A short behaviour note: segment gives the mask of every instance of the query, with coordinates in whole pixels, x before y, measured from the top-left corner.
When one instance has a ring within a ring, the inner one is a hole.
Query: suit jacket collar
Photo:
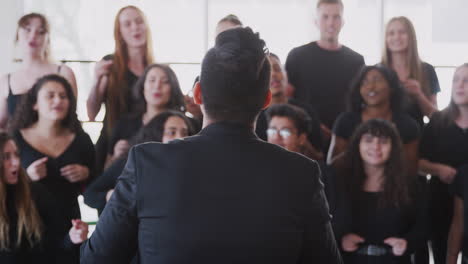
[[[226,121],[220,121],[222,122],[217,122],[209,125],[201,130],[199,134],[201,135],[214,136],[232,136],[246,138],[257,138],[257,136],[254,132],[254,128],[245,124],[238,123]]]

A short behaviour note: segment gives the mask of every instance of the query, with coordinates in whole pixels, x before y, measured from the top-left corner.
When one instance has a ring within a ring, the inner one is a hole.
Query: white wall
[[[14,41],[16,30],[16,25],[18,18],[22,15],[23,11],[23,2],[15,0],[2,0],[1,4],[0,13],[0,25],[2,25],[0,28],[0,75],[12,71],[15,67],[13,61],[14,55]]]

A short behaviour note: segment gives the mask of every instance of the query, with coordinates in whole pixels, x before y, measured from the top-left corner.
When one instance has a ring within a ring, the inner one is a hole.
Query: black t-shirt
[[[294,98],[310,105],[316,110],[320,119],[327,127],[331,128],[337,116],[345,110],[345,100],[352,80],[360,69],[364,64],[364,58],[359,54],[345,46],[336,51],[331,51],[320,48],[316,41],[311,43],[295,48],[289,53],[286,62],[286,68],[289,81],[295,88]]]
[[[311,106],[293,99],[289,99],[288,102],[290,104],[301,108],[309,115],[310,119],[310,126],[309,124],[310,130],[308,136],[309,141],[316,149],[325,153],[326,151],[323,143],[323,139],[320,126],[320,121],[315,111]],[[268,128],[268,123],[267,118],[265,112],[267,110],[262,110],[259,115],[256,124],[256,128],[255,132],[260,139],[267,141],[267,136],[266,131]]]
[[[462,252],[464,256],[468,256],[468,229],[467,231],[468,223],[468,207],[466,203],[468,196],[468,179],[467,181],[468,173],[468,163],[467,165],[460,167],[458,170],[454,180],[450,186],[450,190],[452,195],[456,196],[463,200],[464,205],[463,210],[464,210],[463,214],[464,218],[463,224],[464,228],[463,237],[462,248]]]
[[[423,68],[423,72],[427,79],[429,88],[430,95],[434,95],[440,92],[440,88],[439,81],[437,75],[433,66],[427,63],[422,64]],[[423,119],[424,116],[419,106],[415,100],[411,98],[410,99],[409,103],[406,109],[406,112],[416,121],[417,121],[422,128],[424,124]]]
[[[333,133],[337,136],[349,140],[357,127],[362,123],[362,118],[361,113],[353,112],[345,112],[339,115],[333,127]],[[399,133],[403,143],[406,144],[419,138],[420,134],[419,128],[416,122],[410,117],[407,114],[401,113],[399,114],[394,114],[392,122],[394,123]]]
[[[18,145],[22,167],[25,169],[35,161],[44,157],[48,157],[46,164],[47,172],[47,176],[38,182],[43,184],[56,200],[61,212],[65,217],[67,221],[77,218],[80,218],[80,214],[77,197],[81,192],[83,186],[83,182],[75,183],[71,183],[60,174],[60,169],[71,164],[79,164],[88,167],[90,175],[88,181],[92,180],[94,176],[95,155],[94,146],[89,136],[81,129],[75,136],[73,140],[65,150],[58,157],[54,158],[48,156],[40,152],[32,146],[24,139],[19,131],[15,132],[15,140]],[[67,226],[71,226],[70,222]]]

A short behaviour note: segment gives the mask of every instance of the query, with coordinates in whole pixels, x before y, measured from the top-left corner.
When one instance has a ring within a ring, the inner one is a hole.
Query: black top
[[[250,127],[226,122],[217,122],[206,127],[197,135],[165,144],[155,143],[141,144],[131,149],[126,166],[92,236],[82,248],[82,263],[128,263],[137,250],[142,263],[218,263],[222,262],[239,263],[342,263],[332,234],[328,209],[319,178],[320,172],[316,162],[277,146],[258,139]]]
[[[286,61],[286,69],[289,81],[295,88],[294,98],[309,104],[315,108],[321,121],[329,128],[331,128],[336,118],[341,112],[345,111],[345,100],[353,78],[364,64],[364,57],[344,45],[338,51],[331,51],[320,48],[316,41],[311,43],[298,47],[294,48],[289,54]]]
[[[349,140],[357,127],[362,123],[362,117],[361,113],[353,112],[344,112],[339,115],[333,127],[333,133],[337,136]],[[403,143],[406,144],[419,138],[420,136],[420,131],[419,127],[415,121],[408,115],[403,113],[398,114],[393,114],[392,121],[395,125],[399,133]]]
[[[49,157],[46,163],[47,171],[47,176],[39,181],[44,185],[57,201],[60,210],[68,222],[71,219],[80,218],[80,213],[77,198],[83,187],[83,183],[71,183],[62,176],[59,169],[71,164],[79,164],[88,167],[90,172],[89,181],[94,177],[94,146],[89,136],[83,130],[79,130],[72,141],[62,154],[55,158],[50,157],[40,152],[33,147],[24,139],[19,131],[15,132],[14,136],[19,148],[22,167],[26,169],[33,162],[44,157]],[[67,224],[71,228],[71,222]]]
[[[32,197],[41,219],[43,226],[42,240],[37,244],[31,247],[24,236],[19,248],[14,248],[9,251],[0,251],[0,263],[5,264],[12,263],[10,264],[45,263],[59,263],[57,258],[58,252],[67,252],[75,247],[69,237],[68,232],[63,225],[63,220],[57,210],[54,199],[46,189],[38,183],[31,183],[31,191]],[[10,245],[16,245],[18,239],[17,234],[17,222],[18,216],[15,204],[16,189],[16,185],[6,185],[6,199],[7,212],[10,223],[9,238],[10,236]]]
[[[440,163],[457,168],[468,163],[468,130],[460,128],[454,121],[446,126],[441,126],[441,112],[433,113],[431,120],[424,129],[422,138],[420,144],[420,157],[429,161]],[[431,218],[433,222],[432,228],[444,233],[448,233],[449,228],[453,211],[453,198],[449,193],[447,184],[440,181],[436,174],[432,176],[429,182],[431,196],[430,207]]]
[[[451,194],[456,196],[463,200],[464,205],[463,210],[463,221],[464,219],[463,226],[464,226],[463,235],[462,250],[463,256],[468,256],[468,229],[467,231],[468,223],[468,207],[466,203],[468,196],[468,164],[463,166],[458,170],[454,180],[450,187],[451,191]]]
[[[126,104],[128,107],[128,112],[126,113],[122,113],[122,115],[125,115],[129,113],[133,113],[137,110],[140,105],[141,101],[141,99],[136,98],[136,97],[133,91],[133,88],[139,78],[139,76],[135,75],[133,72],[128,69],[125,72],[125,76],[124,81],[125,79],[126,85],[122,87],[125,89],[121,92],[125,94]],[[105,56],[104,55],[103,60],[111,60],[115,59],[113,54],[109,54]],[[106,120],[106,116],[105,115],[104,120]]]
[[[309,105],[300,102],[294,99],[289,99],[288,102],[290,104],[301,108],[309,115],[310,119],[310,131],[308,135],[309,142],[313,145],[316,149],[325,153],[326,152],[325,147],[323,143],[323,139],[320,126],[320,121],[314,109]],[[267,141],[267,136],[266,131],[268,128],[268,123],[267,118],[265,112],[267,110],[262,110],[259,115],[257,120],[255,132],[260,139]]]
[[[424,129],[420,144],[420,157],[428,160],[434,162],[445,164],[456,168],[464,164],[468,163],[468,129],[462,129],[454,122],[450,122],[449,126],[444,126],[440,125],[441,119],[441,113],[434,113],[429,123]]]
[[[422,65],[423,72],[427,79],[429,88],[430,95],[434,95],[440,92],[440,88],[439,81],[437,75],[433,66],[429,64],[424,62]],[[422,128],[424,124],[423,119],[424,116],[419,106],[415,100],[411,98],[409,98],[410,100],[408,105],[406,111],[415,121],[417,121]]]
[[[381,262],[375,263],[411,263],[410,254],[423,245],[425,241],[427,230],[427,204],[425,192],[419,184],[415,184],[411,191],[411,202],[407,204],[402,205],[398,208],[394,206],[383,207],[379,203],[380,192],[368,192],[362,191],[357,197],[351,198],[335,187],[333,195],[335,196],[333,208],[334,208],[333,227],[338,243],[341,244],[342,237],[350,233],[357,234],[365,239],[365,244],[371,244],[386,247],[383,241],[389,237],[404,238],[407,242],[407,249],[402,257],[390,256],[383,256]],[[365,263],[374,257],[364,256],[351,253],[342,255],[345,263]]]
[[[127,140],[134,136],[143,125],[142,116],[141,114],[131,114],[123,116],[116,124],[116,125],[112,131],[112,134],[110,138],[109,143],[108,153],[112,155],[114,152],[114,147],[116,143],[120,140]]]
[[[97,209],[100,215],[106,204],[106,197],[107,193],[110,189],[114,189],[117,182],[117,178],[121,175],[127,161],[126,157],[115,160],[108,168],[107,167],[101,176],[99,177],[89,185],[83,195],[84,197],[84,202],[89,206]]]
[[[7,99],[7,106],[9,115],[11,118],[14,114],[17,106],[20,102],[22,95],[25,95],[23,94],[13,94],[11,84],[11,74],[10,72],[7,76],[8,87],[9,91]],[[57,72],[57,74],[59,74],[61,70],[62,65],[58,65]]]

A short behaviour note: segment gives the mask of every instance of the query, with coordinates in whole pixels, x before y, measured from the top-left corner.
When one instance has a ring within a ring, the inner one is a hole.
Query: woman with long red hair
[[[95,71],[95,81],[88,98],[87,103],[88,118],[92,121],[96,118],[103,102],[105,105],[106,113],[104,119],[104,123],[101,135],[96,146],[98,167],[103,167],[106,157],[108,139],[114,126],[119,118],[124,114],[131,113],[139,102],[132,95],[132,88],[146,67],[153,62],[153,57],[151,35],[147,21],[145,16],[141,10],[135,6],[127,6],[120,9],[115,17],[114,28],[115,50],[112,55],[108,55],[96,64]]]

